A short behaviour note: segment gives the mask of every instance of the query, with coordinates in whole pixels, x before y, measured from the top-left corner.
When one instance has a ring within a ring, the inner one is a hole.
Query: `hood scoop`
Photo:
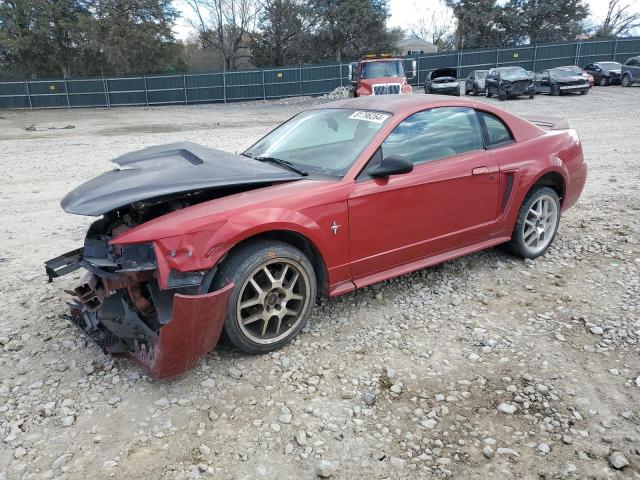
[[[62,208],[69,213],[91,216],[98,216],[129,204],[146,200],[156,199],[184,193],[231,187],[252,186],[298,180],[304,177],[274,165],[261,162],[251,158],[214,149],[188,142],[179,142],[151,147],[129,153],[111,160],[117,165],[115,169],[100,175],[69,192],[61,201]]]

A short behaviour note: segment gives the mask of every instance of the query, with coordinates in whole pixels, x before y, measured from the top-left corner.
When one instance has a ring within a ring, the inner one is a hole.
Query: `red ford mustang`
[[[586,181],[587,170],[578,136],[563,120],[519,117],[487,104],[460,99],[420,96],[373,96],[328,103],[296,115],[239,156],[185,142],[148,148],[115,159],[116,168],[87,182],[66,195],[60,204],[69,213],[101,217],[90,226],[83,247],[46,262],[50,279],[82,267],[88,271],[76,291],[69,318],[108,353],[130,355],[154,377],[168,377],[186,371],[216,345],[223,328],[234,346],[248,353],[270,352],[289,342],[305,326],[317,296],[333,296],[499,244],[507,244],[515,255],[532,259],[546,252],[556,233],[561,213],[576,202]]]

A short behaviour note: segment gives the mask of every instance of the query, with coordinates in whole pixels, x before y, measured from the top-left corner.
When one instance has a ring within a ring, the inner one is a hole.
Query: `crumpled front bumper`
[[[147,371],[153,378],[166,378],[175,376],[192,368],[203,357],[214,348],[220,337],[226,316],[228,299],[234,286],[230,284],[221,289],[207,294],[189,296],[176,293],[173,298],[172,318],[167,324],[160,328],[156,343],[148,348],[144,345],[136,344],[133,352],[128,354]]]
[[[138,363],[154,378],[168,378],[182,373],[191,368],[217,344],[226,318],[229,296],[233,288],[233,283],[208,294],[210,282],[203,282],[203,277],[198,277],[200,285],[161,290],[155,274],[155,264],[149,263],[138,264],[139,269],[109,271],[93,263],[85,257],[84,249],[80,248],[44,262],[50,280],[84,267],[88,272],[82,277],[80,285],[68,293],[73,296],[73,301],[69,303],[70,311],[69,320],[107,354],[129,356]]]
[[[76,326],[90,339],[107,354],[128,356],[138,363],[151,377],[158,379],[169,378],[180,374],[195,366],[199,360],[215,347],[220,337],[226,316],[228,300],[234,285],[230,284],[216,291],[200,295],[185,295],[177,293],[173,296],[171,319],[160,328],[153,343],[145,343],[134,341],[133,350],[124,349],[121,340],[102,325],[91,321],[92,315],[85,307],[78,302],[70,303],[70,320]]]

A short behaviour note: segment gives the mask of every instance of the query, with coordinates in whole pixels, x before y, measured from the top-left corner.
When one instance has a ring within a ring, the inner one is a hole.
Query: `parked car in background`
[[[640,55],[635,57],[629,58],[621,68],[621,82],[624,87],[629,87],[636,83],[640,83]]]
[[[473,70],[468,76],[465,81],[465,94],[467,95],[471,93],[476,96],[479,94],[485,94],[485,81],[489,70]]]
[[[486,96],[491,97],[494,93],[501,100],[523,95],[533,99],[536,93],[534,80],[526,70],[521,67],[512,66],[510,67],[500,67],[490,69],[485,82],[486,86]]]
[[[613,84],[619,84],[620,82],[621,69],[622,65],[617,62],[605,61],[589,64],[583,68],[584,70],[593,76],[595,83],[601,86],[605,86]]]
[[[562,68],[572,72],[575,75],[580,75],[584,76],[587,80],[591,88],[594,84],[594,80],[593,76],[584,70],[580,67],[575,65],[568,65],[570,66],[554,67],[557,68]]]
[[[293,340],[306,325],[318,297],[332,297],[503,243],[519,257],[535,258],[547,252],[558,230],[561,214],[577,202],[588,175],[578,134],[564,121],[551,118],[523,118],[486,103],[428,95],[364,96],[325,104],[297,114],[239,155],[184,142],[146,148],[114,159],[114,168],[75,188],[60,201],[68,213],[95,217],[82,246],[45,263],[50,279],[84,268],[85,275],[73,293],[69,319],[106,352],[136,359],[153,377],[172,377],[192,367],[216,345],[223,329],[232,344],[251,355],[272,352]]]
[[[577,75],[573,69],[564,67],[555,68],[544,70],[535,75],[536,93],[546,93],[554,96],[558,96],[565,93],[578,92],[582,95],[588,94],[589,89],[589,82],[583,74]]]
[[[438,69],[428,72],[424,85],[424,91],[428,94],[442,94],[460,96],[460,85],[457,78],[457,72],[456,68],[451,68],[447,67]]]

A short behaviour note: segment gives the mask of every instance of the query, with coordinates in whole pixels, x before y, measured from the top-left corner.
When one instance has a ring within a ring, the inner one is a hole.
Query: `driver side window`
[[[400,123],[390,134],[381,146],[383,157],[400,156],[415,164],[425,163],[475,150],[479,150],[483,148],[481,129],[476,115],[473,109],[462,107],[443,107],[423,111],[412,115]]]

